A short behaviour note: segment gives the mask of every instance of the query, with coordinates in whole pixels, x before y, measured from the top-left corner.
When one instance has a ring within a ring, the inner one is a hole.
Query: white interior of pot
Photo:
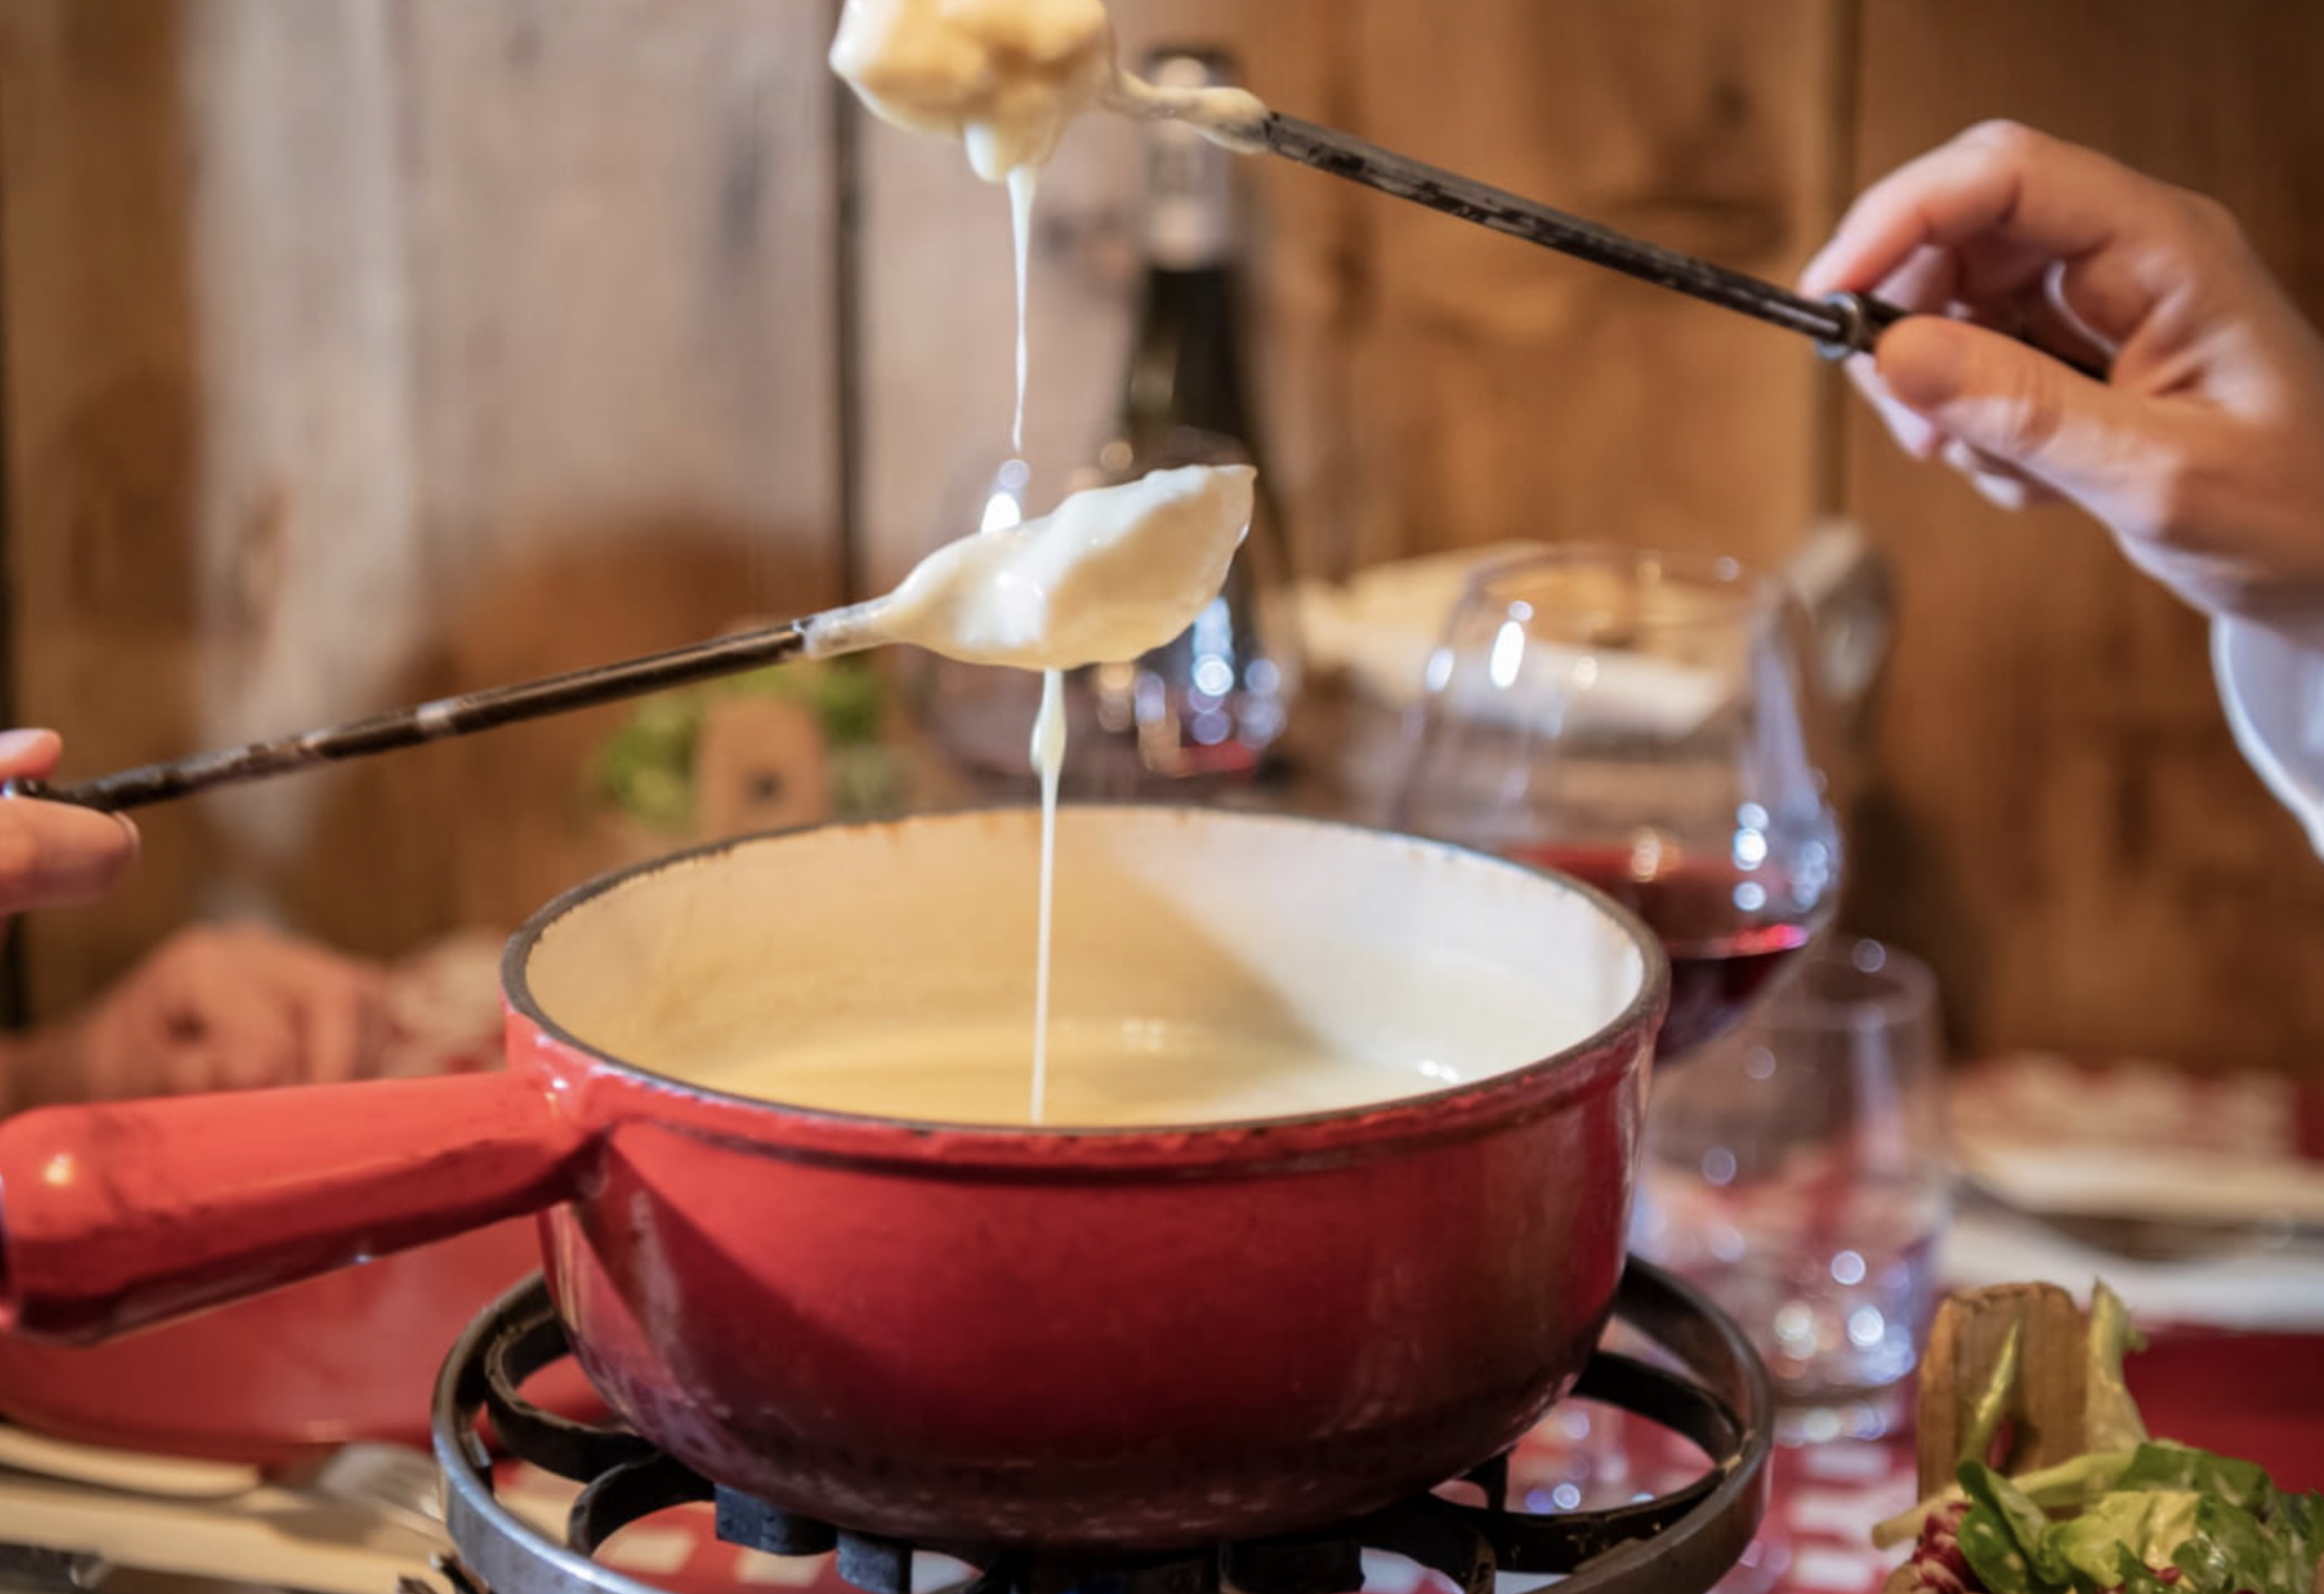
[[[1647,963],[1632,930],[1590,897],[1535,872],[1409,838],[1271,816],[1163,809],[1089,808],[1063,815],[1057,852],[1051,1071],[1061,1087],[1050,1122],[1204,1121],[1332,1109],[1432,1091],[1537,1062],[1585,1040],[1614,1021],[1639,995]],[[805,832],[743,843],[633,876],[565,911],[534,943],[525,980],[542,1013],[587,1046],[654,1072],[748,1095],[906,1118],[1025,1122],[1021,1078],[1029,1078],[1037,922],[1038,814],[1012,809]],[[790,1063],[850,1057],[893,1040],[927,1064],[917,1083],[862,1100],[825,1101],[784,1073]],[[1182,1087],[1173,1101],[1106,1115],[1074,1095],[1075,1075],[1138,1069]],[[930,1082],[996,1045],[1006,1048],[1007,1101],[991,1112],[963,1106]],[[1259,1073],[1299,1058],[1296,1092],[1202,1086],[1208,1065]]]

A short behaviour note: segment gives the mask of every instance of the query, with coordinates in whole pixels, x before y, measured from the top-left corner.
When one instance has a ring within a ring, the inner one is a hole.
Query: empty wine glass
[[[1829,918],[1838,890],[1840,843],[1821,771],[1822,718],[1810,669],[1807,619],[1787,587],[1730,559],[1603,548],[1549,549],[1484,569],[1467,586],[1432,658],[1394,818],[1400,827],[1556,869],[1592,883],[1637,912],[1661,937],[1672,963],[1672,1000],[1657,1057],[1678,1058],[1730,1027],[1775,972]]]

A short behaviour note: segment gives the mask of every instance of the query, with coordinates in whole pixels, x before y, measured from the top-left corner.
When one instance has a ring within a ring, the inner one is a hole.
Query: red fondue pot
[[[607,877],[552,903],[512,944],[504,963],[508,1072],[36,1111],[0,1126],[0,1296],[22,1332],[97,1338],[522,1212],[538,1210],[547,1277],[586,1373],[635,1427],[709,1477],[840,1525],[941,1542],[1148,1548],[1292,1529],[1363,1511],[1471,1466],[1513,1442],[1576,1377],[1607,1316],[1618,1278],[1646,1064],[1667,989],[1663,954],[1637,921],[1577,882],[1428,842],[1286,817],[1111,806],[1065,811],[1058,846],[1055,1012],[1064,1021],[1201,1023],[1296,1041],[1319,1057],[1435,1062],[1472,1082],[1295,1118],[1157,1129],[976,1128],[818,1111],[675,1082],[702,1064],[908,1025],[918,1034],[1031,1010],[1037,817],[1024,811],[978,813],[749,839]]]

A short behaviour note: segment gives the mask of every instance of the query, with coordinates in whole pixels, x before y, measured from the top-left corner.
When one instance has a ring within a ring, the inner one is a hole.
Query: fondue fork
[[[446,697],[328,727],[165,761],[67,785],[20,779],[0,785],[0,796],[60,801],[110,813],[136,808],[221,786],[250,781],[656,692],[808,655],[826,658],[870,645],[881,639],[864,630],[848,631],[836,645],[809,639],[818,623],[854,613],[838,611],[787,624],[738,632],[650,655]]]
[[[1815,338],[1818,352],[1829,360],[1871,351],[1878,337],[1910,311],[1873,296],[1842,291],[1814,299],[1746,273],[1658,244],[1369,143],[1344,133],[1270,110],[1262,124],[1232,129],[1277,155],[1493,230]],[[2086,375],[2104,381],[2106,368],[2045,350]]]
[[[68,786],[18,779],[0,787],[0,796],[43,798],[107,811],[123,811],[227,784],[244,782],[663,690],[796,658],[826,659],[892,643],[911,642],[959,657],[1039,668],[1052,660],[1028,661],[1026,645],[1099,650],[1074,662],[1093,661],[1123,640],[1103,623],[1124,602],[1121,589],[1158,583],[1184,625],[1194,617],[1186,597],[1190,581],[1214,594],[1231,546],[1220,540],[1230,523],[1211,511],[1223,508],[1248,521],[1248,497],[1238,509],[1231,493],[1204,511],[1214,523],[1204,529],[1167,511],[1185,500],[1164,472],[1146,481],[1076,496],[1105,505],[1010,528],[1001,563],[954,555],[998,531],[961,539],[927,557],[893,592],[776,626],[731,634],[647,656],[443,698],[333,726],[143,767]],[[1032,639],[986,636],[959,617],[976,613],[963,594],[1005,580],[1010,557],[1036,562],[1025,584],[1035,588],[1056,579],[1056,564],[1081,576],[1077,612],[1098,617],[1096,634],[1043,629]],[[1211,475],[1249,478],[1249,467],[1234,466]]]

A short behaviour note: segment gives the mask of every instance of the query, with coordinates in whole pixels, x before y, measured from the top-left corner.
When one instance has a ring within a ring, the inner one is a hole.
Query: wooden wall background
[[[1005,207],[948,150],[866,122],[824,72],[828,0],[0,0],[0,309],[15,717],[62,725],[85,772],[692,637],[745,614],[803,610],[894,576],[997,454],[1009,394]],[[1853,514],[1898,564],[1905,611],[1858,846],[1852,917],[1938,963],[1960,1045],[2126,1048],[2222,1065],[2324,1067],[2324,871],[2235,757],[2213,700],[2200,624],[2127,571],[2095,530],[2065,515],[2012,519],[1890,451],[1795,340],[1291,169],[1262,170],[1265,412],[1296,541],[1311,569],[1508,537],[1634,539],[1778,559],[1820,511]],[[1991,0],[1463,0],[1458,16],[1392,0],[1117,0],[1127,50],[1166,37],[1231,42],[1262,95],[1300,112],[1765,275],[1794,271],[1854,185],[1980,115],[2008,114],[2080,137],[2230,200],[2309,306],[2324,310],[2324,222],[2303,198],[2323,152],[2324,10],[2259,1],[2062,0],[2032,10]],[[506,925],[600,862],[607,843],[573,793],[599,714],[152,815],[146,869],[124,898],[27,925],[37,1005],[68,1004],[191,914],[263,910],[349,946],[389,954],[463,922]],[[1107,418],[1134,282],[1135,133],[1093,121],[1046,177],[1038,225],[1031,456],[1045,474],[1087,457]]]

